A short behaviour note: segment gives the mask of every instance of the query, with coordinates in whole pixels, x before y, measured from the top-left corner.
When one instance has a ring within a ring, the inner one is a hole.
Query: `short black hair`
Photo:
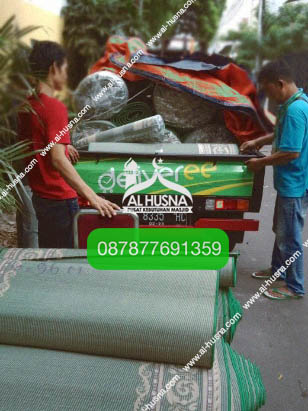
[[[60,68],[63,64],[66,58],[66,52],[64,48],[59,44],[55,42],[49,41],[36,41],[33,43],[33,47],[29,57],[29,63],[31,71],[34,76],[39,79],[46,79],[48,75],[50,67],[55,63]]]
[[[281,60],[274,61],[267,64],[262,68],[258,75],[258,83],[269,82],[274,83],[279,81],[281,79],[285,80],[286,82],[290,83],[294,82],[294,77],[291,69],[285,60],[281,59]]]

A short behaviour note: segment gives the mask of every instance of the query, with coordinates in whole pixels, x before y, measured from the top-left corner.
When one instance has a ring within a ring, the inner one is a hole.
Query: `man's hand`
[[[253,158],[245,162],[246,166],[247,165],[248,170],[255,172],[259,171],[266,166],[264,164],[262,159]]]
[[[77,150],[72,145],[68,145],[67,148],[68,148],[68,152],[70,159],[73,164],[77,163],[79,159],[79,154]]]
[[[107,200],[102,198],[97,195],[96,194],[93,198],[89,199],[89,202],[91,206],[99,211],[102,216],[106,216],[106,215],[110,218],[116,215],[116,210],[120,210],[119,206]]]
[[[98,196],[81,178],[74,167],[65,154],[65,144],[55,144],[50,151],[51,161],[54,168],[58,171],[68,184],[78,192],[80,196],[88,200],[91,206],[99,211],[101,215],[111,217],[116,214],[116,210],[120,210],[120,207],[113,203]]]
[[[257,140],[256,139],[254,140],[248,141],[243,143],[240,147],[240,151],[243,152],[252,151],[258,149],[259,147]]]
[[[272,143],[274,139],[274,133],[271,133],[250,141],[245,142],[240,146],[240,150],[241,152],[255,150],[260,150],[263,146],[268,144],[272,144]]]

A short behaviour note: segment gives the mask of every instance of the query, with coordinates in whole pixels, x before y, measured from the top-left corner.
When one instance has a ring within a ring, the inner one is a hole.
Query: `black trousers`
[[[64,200],[55,200],[42,198],[35,193],[33,193],[32,201],[38,221],[38,232],[39,248],[73,248],[73,220],[75,215],[79,209],[78,200],[75,198]]]

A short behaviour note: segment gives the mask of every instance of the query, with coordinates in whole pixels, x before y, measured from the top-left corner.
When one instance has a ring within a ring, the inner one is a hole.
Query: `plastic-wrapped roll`
[[[107,71],[99,71],[88,76],[83,79],[78,86],[74,94],[74,103],[78,112],[82,110],[85,106],[89,105],[92,108],[84,115],[87,117],[99,118],[103,120],[109,119],[121,110],[128,100],[128,89],[123,79],[114,73]]]
[[[74,146],[78,146],[78,141],[88,136],[91,136],[98,133],[98,132],[102,132],[116,127],[114,124],[109,121],[102,120],[98,120],[94,121],[90,120],[92,121],[84,121],[80,123],[73,129],[71,134],[72,138],[72,143]]]
[[[180,140],[174,132],[170,130],[165,129],[164,136],[162,143],[167,144],[181,144],[181,142]]]
[[[81,148],[87,147],[91,142],[107,142],[140,143],[149,143],[162,142],[164,137],[165,127],[164,121],[160,115],[156,115],[142,120],[118,127],[102,132],[98,131],[93,135],[83,138],[77,142],[76,147]]]
[[[208,124],[197,130],[192,131],[191,133],[187,134],[185,140],[184,138],[184,143],[205,143],[228,144],[237,144],[237,140],[229,130],[224,125],[216,123]]]
[[[171,88],[158,85],[155,86],[153,98],[156,112],[162,116],[166,124],[175,128],[190,129],[199,128],[213,120],[218,110],[215,106],[208,103],[203,99],[185,92],[180,92]]]
[[[143,119],[149,117],[153,115],[153,112],[149,105],[143,102],[131,102],[133,103],[128,103],[121,111],[112,118],[112,122],[118,126],[120,126]]]

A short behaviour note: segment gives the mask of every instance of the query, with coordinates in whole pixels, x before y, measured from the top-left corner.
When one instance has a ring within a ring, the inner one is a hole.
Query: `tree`
[[[308,4],[285,4],[279,11],[277,15],[270,13],[265,6],[263,21],[263,34],[262,43],[259,44],[257,36],[257,25],[250,26],[246,23],[241,24],[238,31],[230,31],[224,40],[236,42],[232,50],[237,54],[237,62],[253,69],[255,65],[255,57],[258,50],[262,60],[273,60],[295,51],[303,51],[308,49],[308,34],[307,30],[308,24]]]
[[[205,1],[199,1],[197,5],[195,6],[196,12],[199,17],[199,21],[197,29],[196,37],[199,41],[201,46],[202,51],[206,52],[211,40],[213,39],[216,33],[222,13],[223,13],[226,2],[226,0],[209,0]]]
[[[23,106],[23,109],[30,109],[26,99],[27,96],[32,89],[30,82],[31,78],[27,64],[27,47],[22,41],[22,37],[33,30],[37,27],[29,27],[22,29],[17,29],[13,16],[0,27],[0,197],[0,210],[12,210],[15,206],[15,199],[11,190],[5,197],[1,195],[6,186],[17,176],[13,166],[14,162],[30,155],[28,142],[17,142],[17,135],[15,126],[17,113]]]
[[[155,3],[151,0],[68,0],[67,6],[63,8],[64,26],[63,36],[65,45],[69,52],[69,58],[70,66],[69,70],[70,86],[74,89],[91,65],[102,56],[104,44],[110,35],[138,36],[146,42],[160,30],[161,26],[171,19],[185,3],[179,4],[179,0],[155,0]],[[206,50],[209,43],[216,32],[218,25],[226,0],[197,0],[175,24],[171,26],[161,39],[162,43],[171,39],[181,21],[184,32],[190,32],[200,43],[202,49]]]

